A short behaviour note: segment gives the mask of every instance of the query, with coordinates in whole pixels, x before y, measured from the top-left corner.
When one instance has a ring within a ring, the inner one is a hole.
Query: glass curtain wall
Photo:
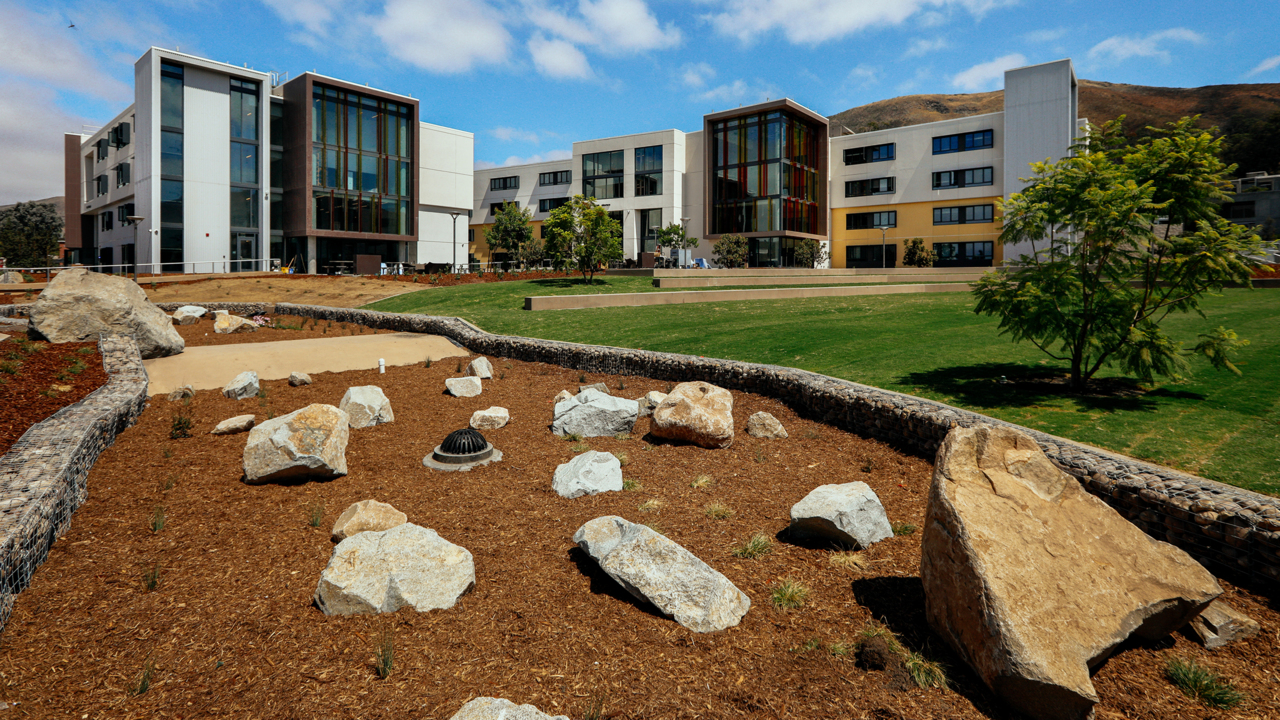
[[[261,186],[260,137],[261,133],[260,86],[258,82],[231,78],[230,83],[230,213],[229,272],[252,271],[262,269],[260,245],[260,215]]]
[[[269,188],[269,221],[270,239],[268,258],[286,263],[284,259],[283,224],[283,148],[282,143],[284,136],[283,103],[269,100],[271,137],[270,158],[267,187]]]
[[[635,197],[662,195],[662,178],[663,162],[662,153],[663,147],[659,146],[637,148],[635,152]]]
[[[624,197],[623,179],[624,169],[624,154],[622,150],[583,154],[583,196],[602,200]]]
[[[160,272],[184,272],[184,151],[183,117],[184,111],[184,70],[182,66],[165,62],[161,66],[160,91],[161,118],[160,239]]]

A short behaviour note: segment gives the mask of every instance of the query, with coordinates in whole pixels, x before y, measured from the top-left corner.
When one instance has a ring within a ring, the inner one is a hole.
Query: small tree
[[[63,219],[52,203],[20,202],[12,207],[0,212],[0,257],[6,257],[9,267],[40,267],[49,266],[55,258],[64,227]]]
[[[698,247],[700,240],[695,237],[689,237],[682,225],[672,223],[658,230],[656,234],[657,238],[657,243],[665,248],[672,248],[680,250],[691,249]]]
[[[729,269],[744,267],[747,261],[748,253],[748,244],[745,237],[733,234],[727,234],[713,242],[713,256],[717,264]]]
[[[521,208],[514,202],[505,202],[496,214],[493,226],[489,228],[486,234],[486,240],[491,249],[504,251],[512,258],[520,258],[522,248],[533,240],[533,233],[530,223],[533,214],[529,208]]]
[[[543,241],[535,236],[521,246],[519,250],[518,260],[527,268],[531,268],[540,264],[545,255],[545,246]]]
[[[796,267],[809,268],[817,268],[826,264],[831,257],[825,243],[809,238],[802,238],[796,244],[794,252],[794,262]]]
[[[909,267],[932,267],[936,261],[936,256],[933,250],[924,246],[923,238],[912,238],[905,241],[903,265]]]
[[[550,217],[543,225],[547,254],[556,259],[558,267],[576,266],[583,275],[584,283],[591,284],[599,267],[607,262],[622,258],[621,227],[593,198],[575,195],[570,201],[553,211]]]
[[[1188,367],[1186,356],[1203,354],[1215,367],[1238,372],[1229,360],[1233,349],[1248,343],[1223,326],[1203,335],[1188,349],[1161,330],[1160,323],[1171,313],[1200,312],[1199,299],[1231,282],[1249,286],[1251,268],[1258,266],[1264,243],[1253,231],[1220,218],[1218,208],[1225,199],[1226,176],[1235,169],[1220,160],[1222,139],[1194,127],[1195,118],[1183,118],[1134,147],[1125,144],[1120,120],[1089,128],[1086,141],[1073,148],[1074,154],[1055,163],[1033,163],[1034,176],[1027,188],[1003,203],[1002,243],[1031,242],[1034,251],[1018,266],[988,273],[974,285],[977,313],[1000,316],[1000,331],[1017,342],[1027,340],[1050,356],[1070,363],[1071,387],[1080,392],[1103,366],[1112,364],[1148,383],[1157,375],[1175,377]],[[1168,224],[1154,225],[1158,215],[1168,216]]]

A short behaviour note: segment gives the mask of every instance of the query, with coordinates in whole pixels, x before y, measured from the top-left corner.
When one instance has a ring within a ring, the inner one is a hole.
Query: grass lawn
[[[543,280],[434,289],[390,298],[367,306],[378,310],[461,316],[490,332],[701,355],[792,366],[946,402],[1055,434],[1164,464],[1252,490],[1280,496],[1280,290],[1233,290],[1205,301],[1206,320],[1195,316],[1172,317],[1165,327],[1184,340],[1223,324],[1252,342],[1238,355],[1242,376],[1213,370],[1205,361],[1193,360],[1190,378],[1144,389],[1105,370],[1100,375],[1106,393],[1080,397],[1068,396],[1055,381],[1067,368],[1027,344],[1015,345],[996,334],[996,319],[974,315],[971,295],[959,293],[734,302],[628,308],[529,312],[522,310],[525,295],[576,294],[584,290],[579,282]],[[637,292],[649,278],[612,278],[591,288],[598,292]]]

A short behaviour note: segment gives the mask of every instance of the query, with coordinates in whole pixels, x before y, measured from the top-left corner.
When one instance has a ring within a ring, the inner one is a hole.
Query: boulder
[[[260,390],[258,377],[255,371],[244,371],[231,380],[222,390],[223,395],[234,400],[242,400],[256,396]]]
[[[557,435],[577,434],[583,437],[611,436],[621,433],[631,433],[638,415],[638,405],[635,401],[611,396],[593,389],[587,389],[577,395],[554,404],[552,430]]]
[[[657,391],[650,391],[636,400],[639,405],[639,413],[641,417],[651,416],[653,411],[668,395]]]
[[[580,385],[578,392],[580,394],[588,389],[595,390],[604,394],[609,394],[609,389],[605,383],[594,383],[586,385]]]
[[[1218,649],[1232,642],[1250,637],[1259,632],[1260,624],[1219,599],[1214,601],[1201,613],[1191,621],[1190,628],[1207,649]]]
[[[143,290],[131,280],[76,268],[61,271],[38,297],[29,312],[31,334],[55,343],[96,341],[101,333],[116,333],[134,336],[143,360],[182,353],[185,343],[172,324],[171,318],[148,300]]]
[[[245,332],[254,332],[258,329],[258,325],[251,320],[221,311],[215,313],[214,331],[218,334],[229,334]]]
[[[517,705],[506,699],[487,697],[478,697],[466,703],[450,720],[570,720],[567,716],[560,715],[552,716],[542,712],[532,705]]]
[[[411,606],[419,612],[452,607],[459,598],[475,586],[474,558],[466,549],[442,539],[435,531],[407,522],[387,530],[360,532],[341,541],[334,549],[330,561],[323,572],[314,596],[315,602],[326,615],[350,615],[394,612],[402,607]]]
[[[1036,719],[1079,720],[1092,717],[1097,698],[1089,674],[1132,634],[1153,641],[1185,625],[1223,592],[1211,575],[1182,550],[1152,539],[1054,465],[1032,438],[1010,427],[953,428],[938,451],[922,537],[921,576],[928,622],[999,696],[1021,713]]]
[[[865,482],[857,481],[851,483],[822,485],[816,488],[790,509],[790,532],[797,537],[819,538],[843,545],[865,548],[876,542],[893,536],[893,530],[878,496]]]
[[[251,430],[243,454],[243,465],[246,484],[259,484],[276,480],[304,477],[331,478],[347,474],[345,451],[349,436],[349,420],[346,414],[336,407],[323,404],[313,404],[304,408],[259,424]]]
[[[172,402],[180,401],[191,398],[194,398],[195,392],[191,385],[187,384],[179,387],[169,393],[167,399]]]
[[[445,379],[446,388],[449,394],[458,397],[474,397],[480,395],[482,391],[482,386],[480,378],[471,376],[465,377]]]
[[[223,435],[236,434],[249,431],[255,424],[256,416],[252,414],[247,414],[234,417],[224,420],[217,424],[210,434],[219,435]]]
[[[675,542],[647,527],[615,516],[603,516],[587,522],[574,535],[574,542],[596,561],[604,571],[637,599],[652,603],[665,615],[694,632],[711,632],[735,626],[750,608],[751,600],[724,576]]]
[[[467,367],[467,375],[483,379],[489,379],[493,377],[493,369],[489,360],[484,357],[478,357],[470,362]]]
[[[503,428],[509,421],[509,413],[507,409],[502,407],[494,406],[484,410],[478,410],[471,416],[470,423],[471,427],[478,430],[493,430]]]
[[[207,312],[206,308],[190,305],[177,308],[172,315],[172,319],[175,324],[182,325],[187,325],[196,324]]]
[[[561,496],[570,499],[610,491],[620,491],[624,488],[620,460],[610,453],[589,451],[577,456],[567,463],[559,465],[554,473],[553,490]]]
[[[391,505],[370,499],[354,503],[344,510],[333,526],[330,536],[335,543],[362,532],[379,532],[391,529],[407,522],[407,515],[397,510]]]
[[[554,397],[553,403],[558,403],[564,400],[572,398],[574,395],[567,390],[563,390]]]
[[[0,271],[0,284],[21,284],[25,283],[25,279],[22,274],[16,271],[7,270],[3,271]]]
[[[726,448],[732,445],[734,436],[733,399],[729,391],[705,382],[698,381],[678,384],[654,410],[650,433],[657,437],[688,442],[707,448]]]
[[[290,386],[297,387],[311,385],[312,381],[311,377],[306,373],[296,372],[291,372],[288,381]]]
[[[785,439],[789,436],[782,424],[774,416],[769,413],[761,411],[755,413],[749,417],[746,427],[747,434],[757,438],[772,439]]]
[[[394,413],[388,398],[377,385],[351,387],[347,390],[338,407],[349,416],[350,427],[360,429],[394,421]]]

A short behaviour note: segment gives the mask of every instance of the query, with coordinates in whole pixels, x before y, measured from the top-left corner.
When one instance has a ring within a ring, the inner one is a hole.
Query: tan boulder
[[[134,336],[143,360],[183,353],[185,342],[173,326],[171,318],[148,300],[144,291],[133,280],[88,271],[80,267],[61,271],[38,297],[29,312],[31,334],[54,343],[97,341],[101,333],[115,333]]]
[[[755,413],[749,417],[746,428],[747,433],[753,437],[769,439],[785,439],[789,436],[783,425],[772,414],[761,411]]]
[[[339,516],[331,531],[332,541],[339,542],[357,533],[369,531],[385,531],[407,522],[407,515],[388,504],[371,499],[353,503]]]
[[[993,691],[1021,713],[1036,719],[1075,720],[1091,719],[1097,698],[1089,674],[1132,634],[1155,640],[1184,625],[1223,592],[1211,575],[1185,552],[1147,536],[1050,462],[1031,437],[1007,427],[979,426],[952,430],[938,451],[922,539],[921,575],[929,624],[966,660]]]
[[[1192,620],[1189,627],[1208,649],[1217,649],[1236,641],[1245,639],[1258,633],[1260,629],[1259,623],[1221,600],[1215,600],[1202,613]]]
[[[657,437],[690,442],[706,448],[726,448],[732,445],[734,436],[733,399],[729,391],[705,382],[698,381],[678,384],[653,410],[651,433]]]
[[[346,413],[335,407],[323,404],[313,404],[304,408],[259,424],[250,431],[243,454],[244,479],[247,484],[260,484],[277,480],[304,477],[330,478],[347,475],[345,452],[349,437],[349,419]]]
[[[228,334],[246,332],[254,332],[259,328],[253,321],[218,310],[214,324],[214,331],[218,334]]]

